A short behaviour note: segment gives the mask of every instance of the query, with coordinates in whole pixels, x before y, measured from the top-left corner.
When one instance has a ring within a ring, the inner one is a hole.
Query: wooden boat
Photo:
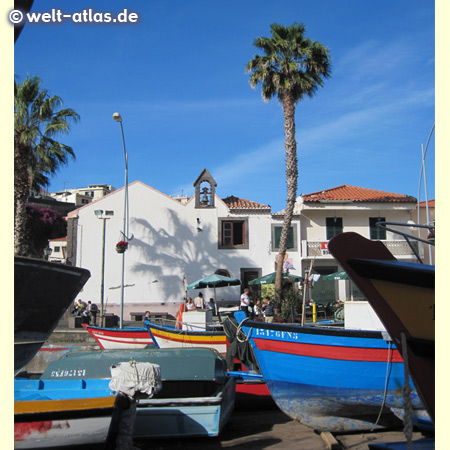
[[[147,349],[83,351],[67,353],[58,361],[51,362],[41,377],[41,380],[94,380],[98,383],[109,383],[110,375],[109,368],[120,361],[133,359],[137,362],[149,362],[160,365],[161,370],[162,390],[152,398],[138,401],[133,437],[138,439],[174,437],[217,436],[230,417],[235,401],[235,380],[227,375],[225,360],[215,350],[200,348],[185,349]]]
[[[46,261],[15,256],[14,262],[14,373],[18,373],[35,355],[53,331],[66,310],[72,303],[90,276],[90,272],[84,269]]]
[[[66,446],[84,444],[100,444],[106,441],[116,398],[105,383],[98,383],[94,380],[38,380],[16,379],[14,385],[14,448],[20,449],[43,448],[62,448]]]
[[[398,349],[406,351],[408,366],[419,394],[433,421],[435,416],[435,267],[430,265],[397,261],[382,242],[371,241],[355,233],[343,233],[332,239],[329,244],[329,249],[368,300],[393,339]],[[404,334],[404,344],[401,342]]]
[[[154,347],[159,348],[193,348],[202,347],[215,349],[222,354],[226,354],[227,344],[226,336],[221,325],[213,324],[211,311],[197,310],[182,313],[182,322],[164,320],[159,323],[146,321],[143,327],[108,328],[83,325],[86,330],[94,337],[102,349],[141,349]]]
[[[243,312],[236,312],[235,316],[249,340],[268,388],[277,405],[290,417],[308,426],[321,431],[342,432],[373,429],[401,425],[400,421],[389,408],[403,408],[402,387],[404,383],[404,365],[400,354],[384,333],[380,331],[351,330],[334,326],[301,326],[297,324],[288,324],[257,322],[247,319]],[[418,417],[423,415],[423,406],[416,392],[412,392],[413,415]]]
[[[149,333],[160,348],[195,348],[200,347],[207,348],[211,348],[222,354],[226,354],[227,348],[227,338],[225,333],[221,324],[214,324],[212,320],[212,312],[205,310],[197,310],[182,313],[182,322],[175,322],[171,325],[165,324],[158,324],[147,321],[144,324]]]
[[[135,349],[158,348],[158,345],[155,340],[145,327],[130,327],[118,328],[100,327],[83,324],[83,326],[89,334],[94,337],[101,349]]]

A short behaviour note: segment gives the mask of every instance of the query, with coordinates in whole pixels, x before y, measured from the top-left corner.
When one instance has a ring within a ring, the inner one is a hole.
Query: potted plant
[[[119,241],[116,245],[116,251],[119,253],[123,253],[127,250],[128,246],[128,242],[126,241]]]

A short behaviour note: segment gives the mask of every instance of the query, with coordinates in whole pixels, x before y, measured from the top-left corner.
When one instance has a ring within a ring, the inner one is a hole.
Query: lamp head
[[[122,118],[120,114],[121,113],[115,112],[113,115],[113,119],[118,122],[122,122]]]

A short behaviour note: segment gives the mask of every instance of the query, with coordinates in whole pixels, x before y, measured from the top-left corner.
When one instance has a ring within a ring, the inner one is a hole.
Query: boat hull
[[[28,364],[51,334],[67,309],[72,303],[90,276],[90,272],[85,269],[39,260],[21,257],[15,257],[14,264],[14,370],[15,374]]]
[[[157,325],[149,322],[145,322],[145,326],[147,327],[149,334],[153,337],[160,348],[210,348],[215,350],[222,354],[226,354],[227,348],[227,340],[225,332],[213,331],[194,331],[180,330],[175,328],[162,325]]]
[[[397,261],[382,243],[368,240],[356,233],[342,233],[329,242],[329,249],[366,297],[393,339],[396,345],[408,359],[408,367],[423,402],[430,416],[434,421],[435,413],[435,274],[434,266]]]
[[[403,403],[402,390],[404,382],[404,366],[400,355],[393,345],[383,339],[381,332],[361,331],[321,327],[304,327],[287,324],[273,324],[250,321],[245,321],[242,328],[249,338],[266,384],[275,402],[288,416],[318,430],[337,432],[363,430],[400,425],[399,421],[389,408],[402,408]],[[424,410],[419,398],[414,391],[413,396],[413,409]],[[382,405],[385,386],[387,386],[385,407],[377,424],[376,421]],[[245,317],[239,312],[236,317],[240,323]]]
[[[115,400],[107,386],[92,381],[92,387],[87,388],[86,383],[78,380],[61,381],[57,382],[53,381],[40,382],[39,380],[15,380],[14,425],[14,447],[18,449],[45,448],[62,448],[66,446],[85,444],[100,444],[106,441],[113,411]]]
[[[145,327],[126,327],[121,329],[117,328],[109,328],[84,325],[85,330],[92,335],[101,348],[106,350],[113,349],[137,349],[154,348],[155,346],[155,342]]]
[[[87,391],[98,392],[109,390],[110,367],[124,361],[133,359],[137,362],[151,362],[160,366],[161,370],[162,390],[152,398],[138,400],[133,437],[143,439],[151,438],[180,437],[217,436],[229,418],[234,407],[235,399],[235,379],[227,376],[226,362],[216,351],[202,348],[193,349],[156,349],[130,350],[126,352],[122,350],[104,350],[66,353],[59,361],[51,362],[39,380],[32,382],[41,383],[49,389],[62,382],[67,383],[66,396],[75,396],[81,391],[85,397]],[[30,388],[22,389],[26,396]],[[48,395],[53,395],[50,390]]]

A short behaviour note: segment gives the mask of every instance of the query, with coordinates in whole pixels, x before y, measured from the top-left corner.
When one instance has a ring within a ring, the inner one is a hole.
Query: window
[[[54,248],[54,252],[56,253],[60,253],[61,249],[60,246],[55,246]]]
[[[278,251],[279,247],[282,229],[283,225],[272,225],[272,251]],[[297,226],[293,225],[290,229],[288,238],[287,249],[291,251],[298,251],[297,244]]]
[[[248,219],[219,219],[219,234],[220,232],[219,241],[219,248],[223,248],[227,249],[236,248],[247,249],[249,248],[248,241]]]
[[[376,226],[377,221],[378,222],[384,222],[386,221],[385,217],[371,217],[369,219],[370,235],[370,239],[375,240],[386,240],[386,230],[384,227],[380,227]]]
[[[331,218],[326,218],[326,239],[329,240],[335,236],[343,232],[343,221],[341,217],[335,217]]]

